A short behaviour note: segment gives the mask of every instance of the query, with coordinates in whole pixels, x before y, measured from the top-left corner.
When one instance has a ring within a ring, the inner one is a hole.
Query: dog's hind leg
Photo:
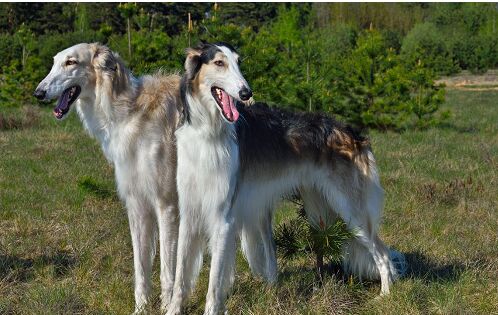
[[[243,252],[248,262],[253,274],[264,277],[269,283],[274,283],[277,279],[277,266],[275,242],[274,241],[272,229],[272,215],[271,210],[267,210],[263,215],[263,218],[259,218],[245,220],[241,235],[241,243]]]
[[[272,219],[273,215],[272,213],[272,209],[268,209],[265,216],[260,225],[260,232],[263,244],[265,255],[265,269],[266,271],[264,275],[269,283],[275,283],[277,279],[277,275],[278,271],[277,266],[276,250],[276,246],[273,234],[272,227]]]
[[[165,205],[161,204],[156,207],[156,215],[158,219],[160,252],[160,260],[161,300],[161,308],[164,312],[170,303],[175,277],[176,259],[177,252],[178,232],[178,211],[176,203],[172,203]]]
[[[343,254],[344,270],[349,273],[356,275],[361,279],[380,279],[380,274],[377,264],[372,255],[365,247],[364,242],[357,238],[354,238],[345,244]],[[358,206],[362,211],[361,216],[366,223],[364,224],[370,229],[368,238],[374,239],[377,238],[377,231],[380,219],[381,211],[383,204],[383,191],[376,181],[372,182],[368,180],[366,184],[367,189],[361,196]],[[380,241],[378,248],[385,247]]]
[[[389,294],[391,284],[397,278],[397,273],[391,260],[389,251],[385,245],[376,234],[374,235],[367,235],[367,231],[357,226],[356,238],[349,246],[349,250],[353,248],[353,253],[350,257],[346,256],[346,261],[353,266],[353,271],[359,272],[361,274],[365,274],[370,278],[378,278],[380,275],[381,285],[381,295]],[[369,252],[372,257],[367,257]],[[377,271],[375,271],[373,266],[376,266]],[[375,265],[371,264],[373,259]]]
[[[143,310],[148,301],[151,287],[151,277],[152,265],[155,254],[155,244],[157,237],[157,227],[154,213],[147,203],[130,196],[126,201],[133,248],[134,265],[135,275],[135,288],[134,292],[135,298],[135,312],[137,313]]]
[[[390,259],[389,252],[377,235],[380,211],[379,204],[381,206],[382,196],[377,194],[383,192],[379,187],[375,187],[374,196],[371,191],[362,191],[357,187],[352,187],[348,194],[345,193],[334,184],[339,180],[332,180],[322,187],[323,193],[331,207],[344,221],[352,231],[356,233],[356,238],[349,243],[349,248],[354,248],[354,253],[350,257],[346,256],[347,266],[355,266],[355,271],[361,274],[372,273],[372,260],[376,268],[381,281],[381,294],[388,294],[390,285],[396,276],[396,271]],[[368,190],[373,187],[367,187]]]
[[[254,275],[264,277],[265,273],[264,251],[263,242],[257,224],[252,224],[245,222],[241,232],[241,243],[242,251],[248,263],[251,270]]]

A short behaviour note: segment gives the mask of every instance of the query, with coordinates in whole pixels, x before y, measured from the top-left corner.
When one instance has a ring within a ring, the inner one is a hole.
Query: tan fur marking
[[[327,140],[327,146],[333,150],[336,153],[344,157],[353,162],[364,175],[368,175],[370,172],[370,161],[367,153],[369,149],[369,140],[360,141],[356,140],[346,133],[335,128],[333,132]]]
[[[153,112],[157,109],[161,107],[164,102],[164,99],[168,98],[175,99],[179,98],[179,89],[180,77],[176,75],[171,75],[167,76],[160,73],[148,76],[144,76],[143,80],[144,80],[143,90],[137,100],[137,107],[149,113]]]
[[[178,122],[178,112],[180,109],[173,106],[167,106],[167,104],[179,104],[180,94],[179,90],[180,78],[177,74],[166,74],[159,71],[152,75],[146,75],[142,77],[141,91],[130,90],[131,82],[131,74],[118,54],[112,52],[108,47],[97,44],[92,44],[93,56],[92,64],[96,75],[96,86],[106,91],[112,99],[112,105],[128,112],[142,111],[143,117],[146,121],[153,116],[163,116],[169,126],[177,126]]]
[[[288,138],[289,139],[289,143],[296,154],[297,152],[298,156],[301,152],[301,144],[298,137],[294,137],[291,133]]]
[[[228,67],[227,58],[225,54],[221,52],[217,52],[219,53],[216,53],[215,58],[213,58],[213,61],[222,60],[224,64],[223,66],[226,70]]]
[[[363,141],[359,141],[354,139],[349,135],[338,129],[334,129],[333,133],[328,137],[327,142],[327,146],[331,148],[335,152],[351,160],[361,154],[364,148],[368,147],[369,144],[368,140]]]
[[[192,78],[193,75],[195,62],[192,61],[197,58],[201,55],[201,51],[195,49],[189,48],[187,49],[186,50],[186,59],[184,65],[188,77]]]

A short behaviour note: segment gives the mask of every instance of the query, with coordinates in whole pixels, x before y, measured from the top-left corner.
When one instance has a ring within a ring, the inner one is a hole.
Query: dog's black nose
[[[45,90],[37,89],[33,94],[33,96],[40,100],[43,100],[44,99],[46,95],[46,91]]]
[[[245,87],[239,91],[239,95],[241,99],[241,100],[245,101],[249,100],[252,96],[253,94],[251,90]]]

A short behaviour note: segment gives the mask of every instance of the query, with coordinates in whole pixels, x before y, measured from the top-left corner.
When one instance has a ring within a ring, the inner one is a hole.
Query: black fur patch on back
[[[357,154],[361,154],[365,148],[369,148],[368,140],[351,127],[338,122],[329,116],[317,113],[296,113],[276,108],[270,108],[264,103],[258,103],[248,106],[238,103],[238,109],[241,115],[236,126],[237,136],[239,143],[240,157],[242,166],[246,167],[250,165],[289,161],[289,159],[298,159],[307,158],[317,162],[323,159],[329,160],[333,157],[338,157],[344,160],[352,160]]]

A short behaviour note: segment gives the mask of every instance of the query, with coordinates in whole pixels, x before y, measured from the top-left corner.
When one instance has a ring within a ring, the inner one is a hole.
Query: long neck
[[[87,131],[100,142],[108,159],[112,159],[108,155],[106,151],[112,140],[112,135],[122,122],[126,121],[129,117],[141,85],[141,80],[134,77],[129,70],[123,66],[113,77],[105,73],[99,77],[94,87],[95,94],[90,96],[82,97],[78,100],[76,105],[78,113]]]
[[[102,111],[103,114],[109,125],[113,125],[120,122],[128,117],[129,112],[133,109],[133,105],[136,99],[141,83],[141,81],[134,77],[130,71],[119,61],[115,70],[111,72],[102,72],[97,76],[95,104],[95,108]]]
[[[185,80],[182,80],[181,87],[181,92],[183,107],[183,124],[188,127],[198,130],[203,136],[210,137],[219,138],[224,135],[232,135],[234,132],[234,127],[223,120],[211,93],[204,94],[194,90],[191,85],[186,84]]]

